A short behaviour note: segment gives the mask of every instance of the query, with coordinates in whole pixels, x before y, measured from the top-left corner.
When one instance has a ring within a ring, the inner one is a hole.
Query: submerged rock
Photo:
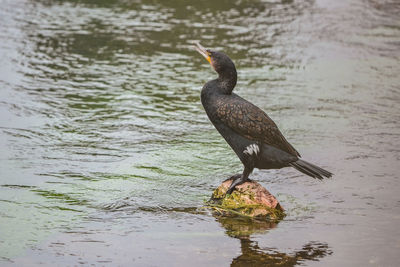
[[[237,186],[231,195],[226,195],[226,191],[227,191],[232,182],[232,179],[228,179],[221,184],[213,193],[210,200],[208,202],[208,206],[214,209],[215,212],[225,216],[241,216],[264,220],[275,221],[282,219],[285,215],[283,209],[276,198],[266,189],[258,183],[254,181],[249,181]]]

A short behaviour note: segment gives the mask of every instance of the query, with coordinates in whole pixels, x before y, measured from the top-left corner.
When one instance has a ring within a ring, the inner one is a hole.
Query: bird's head
[[[196,43],[195,49],[202,55],[206,58],[206,59],[211,65],[217,73],[221,76],[231,75],[236,76],[236,69],[234,64],[232,60],[225,54],[221,52],[215,51],[208,49],[204,48],[200,43]]]

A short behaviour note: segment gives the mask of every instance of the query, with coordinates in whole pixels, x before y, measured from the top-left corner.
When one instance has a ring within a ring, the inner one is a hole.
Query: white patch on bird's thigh
[[[252,144],[248,146],[247,146],[245,150],[244,149],[243,153],[248,155],[252,155],[253,153],[257,155],[260,150],[259,151],[259,146],[256,144]]]

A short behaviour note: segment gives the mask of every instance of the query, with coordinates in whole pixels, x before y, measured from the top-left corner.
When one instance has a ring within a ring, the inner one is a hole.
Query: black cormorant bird
[[[237,82],[237,74],[235,66],[231,59],[224,53],[206,49],[197,42],[195,49],[204,56],[218,74],[219,77],[206,83],[203,87],[201,93],[201,100],[208,117],[215,127],[235,152],[245,167],[243,173],[232,177],[234,180],[226,193],[229,194],[239,185],[250,179],[249,176],[254,168],[263,169],[279,169],[285,167],[292,167],[305,174],[314,178],[321,179],[325,177],[332,177],[331,173],[315,165],[300,159],[300,155],[294,147],[287,141],[271,118],[262,110],[256,106],[232,92]]]

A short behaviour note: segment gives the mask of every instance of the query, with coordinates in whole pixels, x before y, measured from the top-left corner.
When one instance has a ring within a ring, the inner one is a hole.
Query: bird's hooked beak
[[[194,48],[203,56],[204,56],[209,63],[212,64],[211,61],[210,52],[207,51],[201,44],[197,42],[195,47]]]

